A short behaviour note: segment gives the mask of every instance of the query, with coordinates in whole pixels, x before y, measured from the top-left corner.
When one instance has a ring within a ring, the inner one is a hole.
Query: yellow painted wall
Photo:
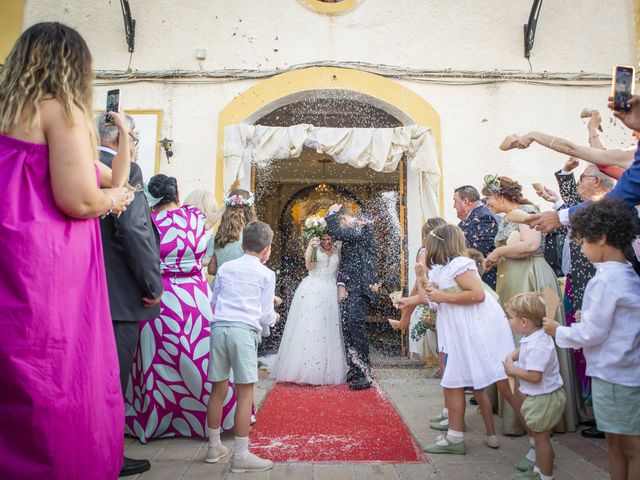
[[[24,10],[24,0],[0,0],[0,63],[4,63],[7,56],[16,40],[22,31]]]

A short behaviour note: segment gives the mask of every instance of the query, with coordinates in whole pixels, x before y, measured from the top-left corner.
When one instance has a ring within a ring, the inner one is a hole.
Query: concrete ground
[[[430,464],[389,464],[369,463],[347,464],[342,463],[326,464],[295,463],[277,464],[272,471],[250,474],[232,474],[225,458],[217,464],[204,464],[207,446],[204,440],[178,438],[157,440],[144,445],[130,438],[126,438],[126,457],[151,459],[152,469],[144,474],[129,478],[135,480],[221,480],[245,478],[253,480],[350,480],[391,479],[399,480],[428,479],[468,480],[473,479],[510,479],[516,471],[513,465],[527,453],[528,445],[526,437],[500,437],[500,448],[494,451],[480,443],[483,428],[481,419],[475,407],[468,406],[465,421],[470,428],[465,436],[468,455],[428,455]],[[377,368],[374,374],[382,388],[393,402],[415,437],[422,445],[431,444],[438,433],[428,427],[428,417],[439,414],[442,407],[442,392],[437,379],[427,377],[425,369]],[[608,479],[606,440],[585,439],[578,433],[555,435],[552,440],[556,456],[554,477],[558,480],[593,480]],[[273,383],[265,378],[260,380],[256,390],[256,403],[258,406]],[[232,435],[225,434],[222,442],[230,448],[233,442]],[[500,422],[496,416],[496,427],[498,431]]]

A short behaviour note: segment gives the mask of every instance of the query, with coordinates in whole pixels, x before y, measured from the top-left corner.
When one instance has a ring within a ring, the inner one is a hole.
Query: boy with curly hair
[[[555,337],[557,345],[564,348],[582,348],[587,362],[586,374],[592,377],[592,390],[594,413],[600,430],[604,431],[608,442],[610,473],[612,480],[640,477],[640,375],[640,279],[626,259],[623,252],[633,240],[636,228],[632,214],[621,200],[606,198],[583,207],[571,218],[572,238],[581,245],[581,252],[596,266],[596,273],[586,286],[580,322],[567,327],[545,318],[543,327],[547,333]]]

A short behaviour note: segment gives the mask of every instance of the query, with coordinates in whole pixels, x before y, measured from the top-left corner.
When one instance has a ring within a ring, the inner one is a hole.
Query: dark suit
[[[150,216],[150,210],[143,191],[135,193],[135,198],[119,218],[111,214],[100,220],[105,265],[111,313],[118,352],[123,394],[126,390],[129,372],[138,339],[138,321],[152,319],[159,315],[160,305],[145,308],[142,297],[157,298],[163,291],[159,252],[159,236]],[[143,177],[139,166],[132,162],[129,177],[129,184],[134,186],[143,184]],[[113,154],[100,150],[100,161],[111,169]]]
[[[498,229],[498,224],[496,219],[489,209],[484,205],[479,205],[470,212],[466,219],[461,221],[458,225],[464,233],[469,248],[474,248],[481,252],[485,257],[496,248],[494,242]],[[483,279],[491,288],[496,289],[496,269],[494,268],[485,273]]]
[[[581,308],[586,286],[590,279],[594,276],[596,271],[593,265],[581,252],[581,247],[575,242],[570,240],[570,250],[571,268],[568,274],[571,278],[571,285],[574,298],[573,303],[574,310],[580,310]],[[562,199],[567,207],[572,207],[579,204],[583,201],[577,190],[577,186],[573,174],[568,174],[562,175],[560,170],[555,173]]]
[[[376,295],[368,286],[378,282],[376,251],[374,235],[371,225],[367,224],[361,227],[352,227],[344,228],[340,226],[339,217],[334,214],[326,217],[327,230],[334,240],[342,241],[342,245],[338,276],[338,282],[344,284],[348,294],[348,298],[341,302],[342,325],[345,344],[345,349],[350,372],[358,377],[369,375],[369,346],[368,337],[365,326],[365,316]]]

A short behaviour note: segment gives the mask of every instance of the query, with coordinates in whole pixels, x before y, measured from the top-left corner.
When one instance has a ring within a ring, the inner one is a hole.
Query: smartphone
[[[117,89],[107,91],[106,112],[114,111],[113,112],[120,112],[120,91],[121,90]],[[107,115],[106,120],[108,122],[112,122],[113,120],[111,116]]]
[[[614,110],[619,111],[629,111],[631,107],[629,101],[634,92],[635,80],[635,74],[634,67],[628,66],[615,66],[613,71],[612,92],[612,96],[614,99]]]

